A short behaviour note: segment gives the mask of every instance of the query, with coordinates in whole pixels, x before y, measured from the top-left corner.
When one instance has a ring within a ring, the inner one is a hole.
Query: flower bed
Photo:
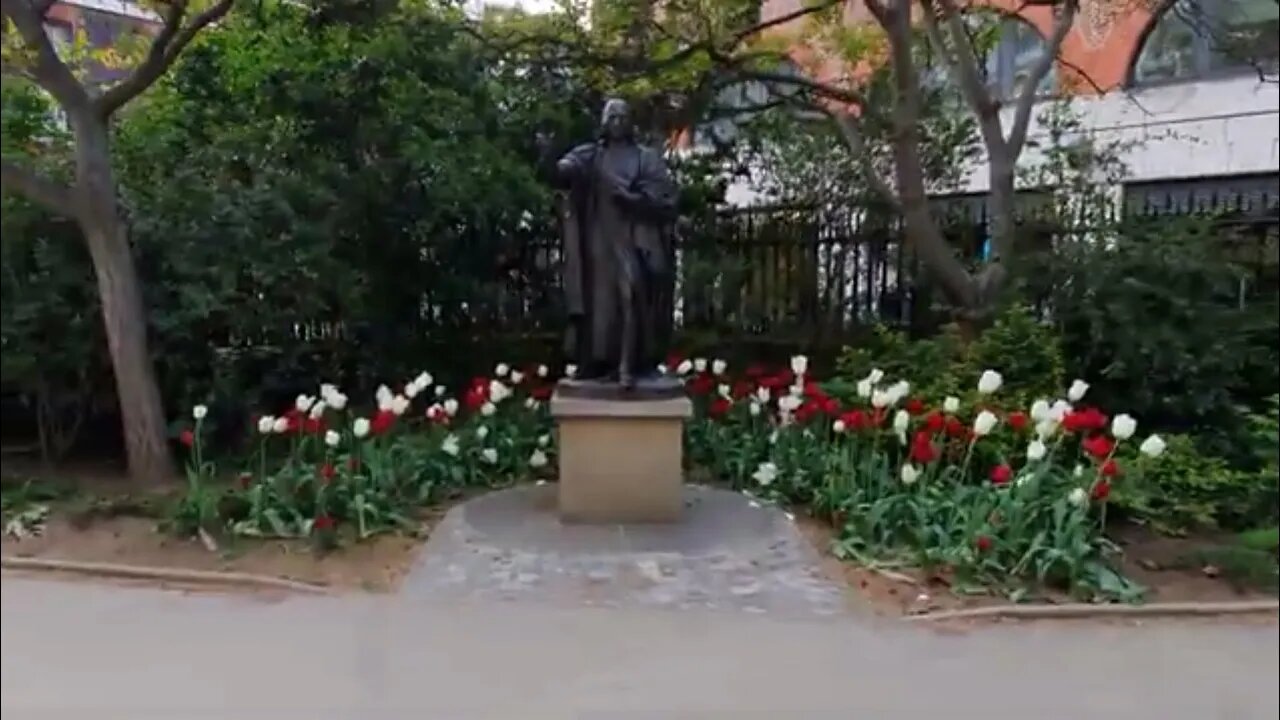
[[[1034,583],[1057,587],[1083,596],[1134,599],[1141,590],[1113,570],[1108,558],[1116,549],[1105,537],[1107,502],[1114,483],[1135,482],[1164,449],[1163,440],[1152,435],[1135,447],[1136,421],[1125,413],[1111,417],[1084,402],[1089,386],[1077,380],[1060,399],[1039,399],[1025,410],[1000,401],[1001,375],[988,369],[964,397],[928,398],[913,396],[909,380],[891,379],[876,369],[848,390],[826,386],[809,376],[807,359],[799,355],[782,371],[753,366],[735,374],[720,360],[669,358],[665,370],[683,379],[696,411],[686,430],[690,463],[761,499],[805,506],[837,527],[839,554],[865,562],[899,563],[940,570],[955,578],[956,586],[981,585],[1020,594]],[[491,377],[476,378],[455,397],[424,373],[395,391],[380,387],[372,413],[355,412],[340,389],[323,384],[316,397],[302,396],[284,414],[257,418],[253,454],[231,491],[212,483],[219,470],[203,456],[205,408],[194,409],[194,424],[181,438],[191,451],[187,493],[176,512],[173,526],[181,532],[222,531],[251,536],[311,537],[323,545],[413,526],[415,509],[464,487],[491,486],[550,473],[555,454],[547,403],[553,385],[546,366],[519,371],[500,364]]]

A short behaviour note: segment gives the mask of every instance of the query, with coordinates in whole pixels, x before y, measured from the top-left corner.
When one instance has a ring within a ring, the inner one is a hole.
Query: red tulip
[[[1104,435],[1094,435],[1084,440],[1081,444],[1086,453],[1098,460],[1102,460],[1108,457],[1114,449],[1114,443]]]
[[[937,411],[933,411],[926,416],[924,420],[924,426],[927,431],[934,434],[942,431],[946,425],[946,419],[944,415]]]
[[[315,517],[313,523],[313,529],[319,532],[323,532],[333,530],[336,524],[336,523],[332,517],[326,514],[320,514]]]
[[[189,448],[193,446],[195,441],[195,434],[190,430],[183,430],[178,437],[180,443],[184,446]]]
[[[1010,427],[1015,431],[1020,432],[1024,430],[1028,423],[1028,416],[1022,412],[1014,412],[1009,414],[1007,421]]]
[[[370,426],[370,433],[374,435],[383,434],[392,428],[396,421],[396,416],[391,410],[380,410],[373,416]]]
[[[245,472],[247,473],[241,473],[238,477],[239,486],[243,489],[247,489],[251,486],[253,478],[252,474]]]
[[[1005,485],[1011,480],[1013,473],[1012,469],[1006,464],[996,465],[991,471],[990,476],[991,481],[994,485],[1001,486]]]
[[[710,403],[708,410],[708,415],[713,418],[722,418],[728,413],[732,406],[732,402],[724,397],[718,397]]]
[[[912,461],[918,464],[928,464],[936,460],[938,456],[937,450],[933,445],[931,441],[931,436],[926,432],[918,432],[914,437],[910,451],[910,457]]]
[[[1100,480],[1093,486],[1091,494],[1092,498],[1097,501],[1104,501],[1109,497],[1111,490],[1111,486],[1109,481],[1105,479]]]
[[[327,485],[332,482],[332,481],[336,475],[336,468],[330,463],[324,463],[318,470],[319,475],[323,483]]]
[[[910,415],[919,415],[923,413],[925,408],[923,401],[918,398],[910,398],[905,403],[904,408]]]
[[[1100,467],[1100,473],[1105,477],[1115,477],[1121,474],[1121,470],[1116,461],[1113,458],[1112,460],[1108,460]]]
[[[993,541],[988,535],[979,535],[975,540],[975,547],[980,552],[987,552],[993,547]]]

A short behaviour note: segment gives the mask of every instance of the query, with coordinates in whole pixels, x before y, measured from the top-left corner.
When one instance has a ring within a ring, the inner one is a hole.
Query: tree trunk
[[[129,243],[126,224],[120,216],[111,164],[108,126],[96,117],[80,117],[72,119],[76,137],[77,181],[75,187],[76,217],[87,242],[97,279],[106,335],[117,387],[129,473],[135,481],[151,484],[168,482],[174,478],[173,466],[169,452],[164,412],[147,341],[147,324],[140,283]]]

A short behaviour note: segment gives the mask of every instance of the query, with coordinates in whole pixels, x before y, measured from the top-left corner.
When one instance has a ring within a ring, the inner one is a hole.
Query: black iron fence
[[[937,307],[940,300],[904,236],[900,220],[896,216],[867,208],[823,208],[787,206],[738,209],[720,212],[691,233],[679,255],[680,291],[677,318],[682,328],[739,337],[754,336],[805,346],[842,342],[875,323],[927,333],[946,317]],[[1214,194],[1189,203],[1171,193],[1161,199],[1150,194],[1122,210],[1111,207],[1063,207],[1036,195],[1028,195],[1018,216],[1019,244],[1029,247],[1053,247],[1065,242],[1103,242],[1126,223],[1174,221],[1187,215],[1212,218],[1223,250],[1255,276],[1246,292],[1275,292],[1280,234],[1280,202],[1276,195]],[[989,250],[988,221],[985,203],[964,199],[939,199],[936,211],[945,235],[962,259],[977,265]]]

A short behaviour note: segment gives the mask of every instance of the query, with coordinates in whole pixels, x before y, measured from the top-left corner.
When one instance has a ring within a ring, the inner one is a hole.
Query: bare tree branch
[[[1053,31],[1049,38],[1042,54],[1033,66],[1020,95],[1016,101],[1013,122],[1006,144],[1006,149],[1011,157],[1016,158],[1021,151],[1025,142],[1033,108],[1037,98],[1039,86],[1052,68],[1060,52],[1062,45],[1074,22],[1079,0],[1066,0],[1061,7],[1056,18]]]
[[[102,118],[108,117],[126,103],[150,87],[172,64],[189,43],[201,30],[225,16],[231,9],[235,0],[221,0],[192,19],[190,23],[183,26],[188,7],[187,0],[173,0],[164,14],[164,26],[152,41],[145,59],[125,79],[108,89],[95,100],[95,108]]]
[[[21,36],[26,49],[34,55],[34,62],[26,71],[39,86],[48,92],[66,109],[70,112],[87,105],[89,101],[88,95],[67,66],[58,56],[43,26],[43,17],[48,8],[43,8],[43,1],[23,0],[0,0],[0,10],[5,18],[10,19]]]
[[[855,119],[846,112],[824,108],[823,111],[835,124],[846,144],[857,159],[864,178],[875,192],[893,208],[900,209],[900,204],[897,195],[890,185],[875,166],[874,157],[867,147],[864,137]]]
[[[979,58],[967,31],[962,13],[952,0],[938,0],[939,5],[935,6],[933,0],[922,0],[923,10],[922,19],[928,37],[948,66],[951,76],[959,87],[973,111],[990,156],[1007,154],[1005,138],[997,104],[993,101],[982,73]],[[947,25],[950,41],[949,46],[938,24],[939,15]]]
[[[8,160],[2,160],[0,164],[0,173],[4,193],[13,193],[29,199],[56,214],[69,216],[73,214],[73,196],[70,188],[35,171]]]

